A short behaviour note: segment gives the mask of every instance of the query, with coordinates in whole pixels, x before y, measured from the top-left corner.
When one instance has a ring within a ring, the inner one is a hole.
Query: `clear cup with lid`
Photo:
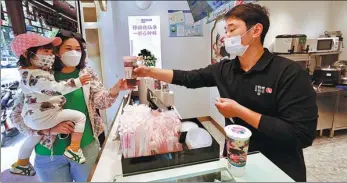
[[[137,67],[138,67],[137,62],[137,57],[135,56],[125,56],[123,57],[124,65],[125,77],[128,86],[136,86],[137,78],[136,74],[132,71]]]
[[[224,128],[226,135],[227,160],[228,158],[230,172],[233,176],[240,177],[244,176],[245,172],[245,168],[247,160],[247,156],[249,145],[250,138],[252,134],[250,130],[245,127],[238,125],[229,125]]]

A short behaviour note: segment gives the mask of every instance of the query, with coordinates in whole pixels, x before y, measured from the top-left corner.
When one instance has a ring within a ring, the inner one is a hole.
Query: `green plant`
[[[153,67],[156,65],[156,61],[157,59],[151,52],[146,49],[142,49],[144,50],[141,50],[139,54],[138,55],[138,56],[142,56],[144,60],[144,65],[148,67],[154,66]]]

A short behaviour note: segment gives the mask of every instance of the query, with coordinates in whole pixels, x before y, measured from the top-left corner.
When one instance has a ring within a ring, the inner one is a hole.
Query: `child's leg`
[[[33,150],[36,145],[40,141],[42,137],[40,136],[30,136],[26,138],[24,142],[20,148],[18,156],[18,159],[16,163],[12,164],[10,171],[11,173],[23,175],[28,176],[34,176],[36,173],[34,167],[29,163],[29,159],[31,155]]]
[[[71,143],[69,147],[67,148],[75,152],[77,152],[80,148],[80,143],[84,130],[86,118],[86,116],[82,113],[78,111],[74,110],[64,109],[57,115],[56,120],[61,121],[59,122],[66,121],[71,121],[75,123],[74,133],[72,133],[71,138]]]
[[[21,166],[25,166],[29,164],[29,159],[32,153],[32,152],[37,144],[41,140],[42,136],[28,136],[25,140],[23,144],[21,146],[19,151],[17,164]]]

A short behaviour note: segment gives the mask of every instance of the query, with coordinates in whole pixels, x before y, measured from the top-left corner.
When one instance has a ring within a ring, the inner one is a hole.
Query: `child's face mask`
[[[41,69],[51,69],[52,66],[55,60],[55,55],[49,55],[35,54],[36,56],[37,57],[32,59],[32,64],[40,68]]]

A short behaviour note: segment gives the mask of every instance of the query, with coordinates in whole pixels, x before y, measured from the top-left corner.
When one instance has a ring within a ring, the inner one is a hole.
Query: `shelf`
[[[314,53],[306,53],[290,54],[278,54],[278,56],[280,56],[290,59],[294,61],[308,61],[310,60],[310,56],[316,56],[333,55],[339,54],[342,52],[340,51],[338,52],[330,52]]]
[[[290,54],[286,55],[278,55],[283,57],[286,58],[287,58],[294,61],[309,61],[310,59],[309,55],[307,54]]]
[[[83,28],[86,29],[98,29],[98,23],[96,22],[84,22],[83,24]]]
[[[338,52],[329,52],[315,53],[310,53],[310,55],[318,56],[327,55],[331,55],[343,53],[340,51]]]
[[[95,3],[89,3],[91,2],[85,3],[87,2],[82,2],[81,5],[82,8],[95,8],[95,6],[96,8]]]

